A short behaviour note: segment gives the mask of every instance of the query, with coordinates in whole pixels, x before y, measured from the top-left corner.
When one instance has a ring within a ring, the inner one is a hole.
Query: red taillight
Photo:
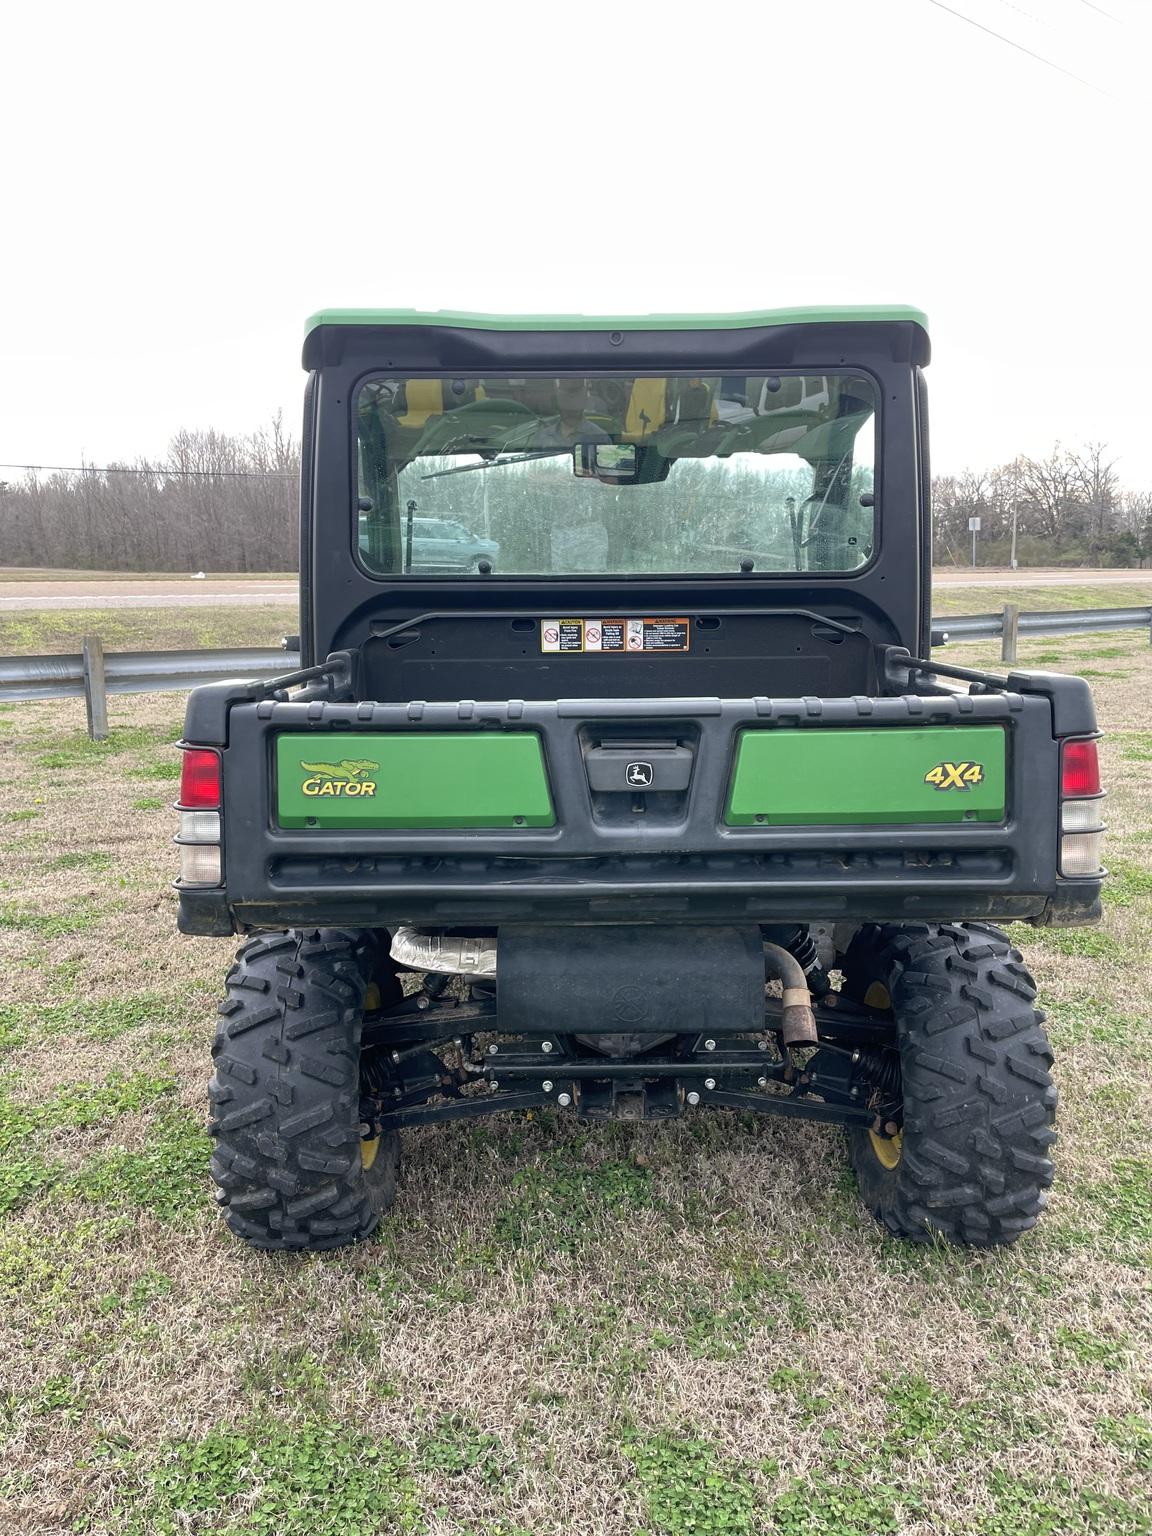
[[[1096,739],[1065,740],[1063,745],[1061,793],[1063,797],[1095,796],[1101,793],[1097,746]]]
[[[183,752],[179,803],[182,808],[195,809],[218,809],[221,804],[221,767],[219,754],[213,750],[198,748],[183,748]]]

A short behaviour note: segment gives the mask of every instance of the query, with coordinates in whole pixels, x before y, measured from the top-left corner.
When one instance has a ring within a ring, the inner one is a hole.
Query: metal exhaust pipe
[[[800,963],[789,951],[774,943],[764,943],[766,972],[781,982],[783,990],[782,1039],[784,1046],[816,1045],[818,1041],[816,1023],[806,976]]]

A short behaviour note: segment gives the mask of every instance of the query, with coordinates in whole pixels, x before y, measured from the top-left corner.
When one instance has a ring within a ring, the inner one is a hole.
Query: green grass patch
[[[136,1218],[112,1219],[103,1214],[97,1219],[90,1218],[55,1226],[49,1234],[29,1230],[14,1219],[0,1225],[0,1298],[11,1321],[16,1315],[31,1316],[34,1328],[60,1334],[66,1323],[81,1322],[94,1299],[96,1315],[105,1315],[120,1305],[134,1312],[141,1310],[172,1284],[151,1269],[131,1283],[124,1295],[99,1294],[99,1285],[109,1280],[109,1256],[118,1242],[135,1234]]]
[[[1088,1367],[1098,1367],[1111,1372],[1125,1370],[1129,1363],[1130,1353],[1127,1347],[1118,1340],[1094,1333],[1088,1330],[1060,1324],[1054,1331],[1053,1338],[1057,1345],[1081,1365]]]
[[[81,1395],[73,1378],[63,1375],[55,1375],[47,1378],[28,1393],[7,1392],[0,1400],[0,1421],[10,1431],[32,1419],[55,1415],[73,1422],[80,1420],[86,1401]]]
[[[150,1269],[135,1279],[125,1292],[107,1292],[99,1298],[98,1309],[104,1317],[118,1312],[131,1317],[139,1316],[155,1302],[171,1294],[174,1284],[171,1277],[160,1271]]]
[[[142,797],[132,802],[132,809],[138,811],[155,811],[170,808],[170,802],[156,797]]]
[[[515,1463],[515,1457],[504,1445],[498,1436],[480,1430],[464,1416],[452,1414],[439,1417],[420,1444],[418,1470],[453,1479],[469,1475],[488,1487],[496,1487],[507,1478]]]
[[[102,1083],[75,1083],[62,1088],[47,1102],[39,1113],[39,1124],[55,1127],[89,1128],[127,1113],[149,1108],[175,1091],[176,1083],[170,1076],[158,1077],[144,1072],[128,1076],[112,1075]]]
[[[170,1111],[156,1117],[148,1128],[147,1146],[137,1152],[117,1147],[99,1153],[68,1181],[68,1191],[92,1202],[115,1208],[133,1207],[146,1210],[171,1223],[186,1220],[207,1207],[206,1188],[211,1145],[201,1122],[181,1111]]]
[[[882,1394],[888,1410],[882,1452],[902,1458],[930,1453],[936,1461],[949,1461],[978,1446],[989,1435],[988,1411],[982,1405],[956,1402],[951,1395],[921,1375],[912,1374],[893,1380]]]
[[[1113,1239],[1121,1256],[1135,1262],[1148,1262],[1152,1255],[1152,1161],[1135,1158],[1121,1158],[1114,1164],[1109,1178],[1095,1184],[1090,1191],[1090,1201],[1102,1215],[1104,1231]]]
[[[260,1351],[250,1359],[241,1376],[242,1387],[255,1399],[279,1399],[292,1402],[313,1417],[326,1414],[329,1407],[330,1374],[311,1351],[302,1345]]]
[[[72,998],[67,1002],[43,1005],[30,1003],[0,1005],[0,1037],[7,1034],[19,1039],[49,1040],[61,1037],[89,1040],[102,1043],[114,1040],[134,1030],[147,1028],[156,1029],[167,1021],[193,998],[198,1002],[203,998],[206,1012],[210,1006],[205,994],[196,988],[177,996],[148,992],[103,999]],[[55,980],[71,989],[79,984],[75,974],[56,974]]]
[[[679,1287],[661,1311],[661,1326],[650,1339],[657,1348],[683,1351],[695,1359],[730,1359],[744,1352],[758,1330],[786,1328],[791,1332],[805,1332],[813,1326],[812,1314],[800,1291],[780,1272],[753,1267],[736,1279],[724,1294],[702,1295],[697,1285]]]
[[[124,1457],[125,1478],[113,1531],[122,1536],[272,1536],[382,1536],[420,1529],[419,1508],[406,1453],[394,1444],[322,1419],[297,1424],[262,1416],[234,1428],[214,1429],[198,1439],[172,1440],[148,1461],[140,1453]]]
[[[100,851],[89,851],[87,852],[73,852],[62,854],[50,861],[47,868],[57,870],[84,869],[94,872],[105,871],[111,867],[113,861],[110,854]]]
[[[1103,1415],[1095,1424],[1095,1433],[1103,1443],[1120,1449],[1131,1467],[1146,1475],[1152,1475],[1152,1420],[1139,1414],[1133,1413],[1117,1418]]]
[[[20,1312],[39,1330],[53,1331],[58,1314],[73,1315],[76,1310],[77,1280],[76,1267],[52,1247],[46,1247],[42,1238],[32,1236],[17,1226],[5,1226],[0,1232],[0,1298],[12,1323]],[[102,1235],[95,1238],[97,1249],[104,1240]]]
[[[982,1536],[1073,1536],[1077,1533],[1089,1533],[1093,1536],[1149,1536],[1151,1508],[1147,1502],[1139,1503],[1075,1486],[1069,1478],[1057,1477],[1043,1482],[998,1468],[991,1473],[990,1486],[995,1506],[993,1514],[982,1516],[976,1528]]]
[[[129,773],[132,778],[155,780],[178,780],[181,775],[181,762],[177,755],[170,759],[153,759],[143,761],[129,769]]]
[[[0,1056],[19,1049],[27,1042],[28,1032],[17,1015],[23,1010],[0,1007]]]
[[[1125,947],[1116,939],[1098,928],[1028,928],[1025,933],[1013,932],[1014,942],[1039,945],[1043,949],[1067,956],[1096,959],[1121,963],[1126,959]],[[1019,926],[1013,924],[1010,932]]]
[[[0,1094],[0,1216],[23,1205],[54,1183],[59,1173],[59,1163],[49,1163],[32,1144],[32,1136],[38,1125],[35,1109],[12,1101],[7,1091]]]
[[[1109,861],[1109,877],[1103,882],[1102,893],[1105,904],[1117,907],[1131,907],[1152,895],[1152,871],[1123,860]]]
[[[68,913],[44,914],[11,904],[0,905],[0,927],[25,932],[49,941],[78,934],[90,930],[100,918],[100,912],[87,905],[78,906]]]
[[[664,1433],[630,1436],[622,1445],[623,1453],[633,1465],[646,1517],[655,1536],[753,1536],[761,1529],[760,1516],[761,1501],[747,1469],[729,1460],[714,1446],[703,1440]]]
[[[832,1471],[819,1470],[805,1477],[797,1477],[771,1507],[771,1536],[897,1536],[906,1529],[906,1517],[920,1512],[923,1504],[917,1495],[884,1483],[866,1482],[865,1469],[845,1456]]]
[[[37,721],[37,726],[29,731],[14,747],[19,753],[32,755],[39,768],[56,772],[95,766],[124,753],[145,751],[174,743],[179,734],[169,727],[112,725],[105,740],[94,741],[82,730],[62,737],[49,729],[42,728]]]
[[[1121,758],[1128,761],[1152,761],[1152,733],[1115,731],[1113,733],[1121,743]]]
[[[41,813],[34,809],[29,808],[0,812],[0,823],[18,823],[36,819]]]
[[[23,1206],[56,1183],[61,1173],[61,1165],[57,1162],[49,1162],[38,1152],[21,1143],[16,1146],[5,1150],[0,1168],[0,1216]]]
[[[629,1161],[607,1161],[590,1166],[582,1163],[571,1149],[558,1149],[545,1155],[536,1165],[519,1171],[513,1178],[510,1196],[494,1220],[494,1236],[498,1242],[516,1249],[544,1246],[573,1253],[589,1239],[588,1227],[600,1225],[606,1213],[633,1210],[653,1204],[649,1170]]]
[[[1004,586],[995,588],[966,587],[958,582],[941,582],[934,586],[932,594],[933,615],[963,614],[1000,611],[1005,603],[1016,603],[1023,612],[1050,611],[1069,609],[1141,607],[1152,603],[1152,585],[1146,572],[1133,571],[1131,583],[1059,585],[1048,587],[1012,586],[1010,573],[1003,573]]]
[[[79,653],[85,635],[100,635],[106,651],[252,647],[276,648],[283,635],[299,631],[298,605],[252,603],[235,605],[107,609],[42,609],[10,610],[0,615],[0,655]]]
[[[1045,1008],[1047,1033],[1056,1047],[1088,1043],[1096,1043],[1138,1055],[1144,1054],[1152,1044],[1152,1030],[1143,1016],[1119,1012],[1093,998],[1074,1001],[1048,1003]]]
[[[42,1104],[15,1101],[7,1094],[0,1094],[0,1214],[24,1205],[65,1177],[62,1163],[46,1158],[35,1142],[36,1133],[57,1130],[64,1127],[89,1128],[114,1119],[127,1112],[148,1107],[175,1088],[174,1081],[140,1074],[130,1077],[112,1077],[103,1083],[70,1084]]]

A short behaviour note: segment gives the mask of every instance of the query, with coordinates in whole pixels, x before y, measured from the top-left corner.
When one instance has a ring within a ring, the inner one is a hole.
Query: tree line
[[[299,446],[277,417],[266,427],[244,436],[210,430],[177,432],[163,458],[72,470],[30,471],[18,482],[0,482],[0,565],[135,571],[288,571],[297,569]]]
[[[208,430],[178,432],[163,457],[74,470],[30,471],[20,481],[0,481],[0,565],[136,571],[289,571],[297,568],[299,444],[277,419],[247,436]],[[971,558],[970,518],[979,517],[978,558],[983,565],[1008,565],[1015,522],[1017,560],[1022,565],[1136,566],[1152,561],[1152,491],[1125,488],[1105,443],[1073,449],[1057,444],[1043,460],[1021,456],[1007,464],[933,478],[934,557],[937,564],[967,564]],[[660,508],[658,487],[636,487],[634,530],[659,537]],[[469,484],[454,515],[481,533],[481,476],[458,477]],[[713,503],[705,520],[722,524],[721,507]],[[511,480],[492,501],[512,500]],[[517,520],[526,535],[532,522],[522,509]],[[427,513],[447,515],[431,497]],[[696,521],[689,497],[688,522]]]
[[[1075,450],[1057,444],[1043,460],[1024,456],[990,469],[974,469],[933,478],[934,559],[936,564],[968,564],[971,559],[970,518],[979,518],[978,560],[985,565],[1008,565],[1013,551],[1013,523],[1016,531],[1016,556],[1020,565],[1138,566],[1152,559],[1152,491],[1124,488],[1107,445],[1093,442]]]

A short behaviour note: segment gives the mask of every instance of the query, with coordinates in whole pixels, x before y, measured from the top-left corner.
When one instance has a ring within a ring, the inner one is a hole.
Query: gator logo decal
[[[938,790],[956,789],[966,791],[983,782],[985,775],[983,764],[976,762],[941,762],[926,772],[924,781],[931,784]]]
[[[305,796],[320,797],[342,796],[347,797],[373,797],[377,788],[376,783],[365,779],[367,774],[378,769],[379,763],[369,760],[344,760],[335,765],[300,762],[300,768],[309,776],[303,782],[302,791]]]

